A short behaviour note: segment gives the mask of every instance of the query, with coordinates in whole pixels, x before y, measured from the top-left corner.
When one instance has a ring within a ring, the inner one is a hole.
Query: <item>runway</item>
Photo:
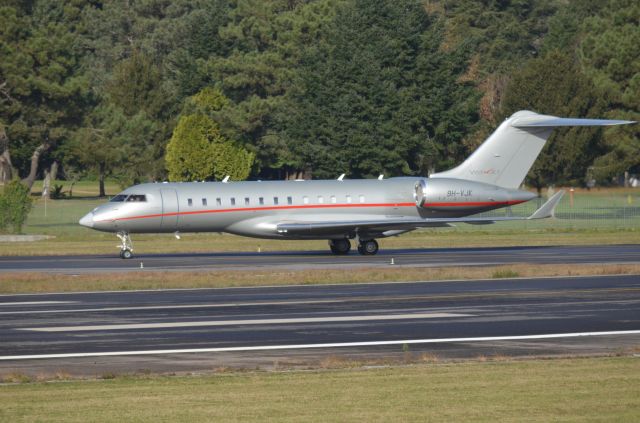
[[[432,353],[442,357],[473,357],[483,354],[526,355],[599,354],[640,347],[640,276],[630,275],[589,277],[367,284],[275,287],[0,296],[0,371],[20,369],[83,368],[85,372],[96,368],[149,369],[165,371],[210,369],[214,366],[231,365],[259,366],[279,360],[303,360],[328,354],[393,355],[407,350]]]
[[[172,271],[290,269],[346,268],[388,266],[393,258],[394,264],[400,266],[422,266],[426,267],[495,265],[519,263],[540,264],[557,264],[640,263],[640,245],[606,245],[602,246],[576,246],[465,248],[395,249],[381,250],[377,256],[362,256],[354,252],[345,256],[334,256],[327,251],[299,252],[176,254],[140,254],[130,260],[123,260],[115,255],[51,256],[10,256],[0,257],[0,272],[38,272],[72,274],[130,271],[139,271],[142,266],[145,270]]]

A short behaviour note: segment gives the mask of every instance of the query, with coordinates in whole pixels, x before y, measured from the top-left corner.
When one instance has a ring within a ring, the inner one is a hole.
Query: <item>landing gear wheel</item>
[[[338,239],[336,240],[329,240],[329,245],[331,250],[333,254],[340,255],[347,255],[351,248],[351,244],[348,239]]]
[[[120,258],[125,259],[131,259],[133,256],[133,248],[130,236],[129,236],[128,232],[122,231],[115,234],[120,239],[121,243],[120,248]]]
[[[358,252],[363,255],[375,255],[378,251],[379,247],[377,241],[375,240],[368,240],[366,241],[360,241],[359,245],[358,246]]]

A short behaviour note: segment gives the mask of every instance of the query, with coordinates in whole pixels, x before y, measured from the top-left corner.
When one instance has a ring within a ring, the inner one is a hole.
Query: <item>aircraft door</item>
[[[177,192],[173,189],[161,189],[162,203],[162,221],[161,225],[163,229],[177,230],[179,206]]]

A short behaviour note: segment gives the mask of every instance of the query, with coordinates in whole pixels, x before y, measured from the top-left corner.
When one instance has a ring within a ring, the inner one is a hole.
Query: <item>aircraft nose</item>
[[[83,217],[79,220],[79,224],[86,227],[92,228],[94,225],[93,212],[90,212]]]

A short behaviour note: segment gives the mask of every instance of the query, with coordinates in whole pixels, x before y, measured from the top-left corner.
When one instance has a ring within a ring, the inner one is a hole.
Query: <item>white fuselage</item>
[[[341,230],[305,235],[277,232],[277,223],[322,222],[387,218],[429,218],[464,216],[529,200],[534,196],[527,192],[503,189],[469,181],[449,180],[431,180],[419,177],[403,177],[381,180],[263,181],[247,182],[157,183],[136,185],[124,191],[109,202],[95,209],[81,220],[81,224],[100,231],[138,233],[187,232],[226,232],[241,235],[266,238],[316,238],[320,239],[354,237],[351,233]],[[428,201],[421,203],[416,192],[417,184],[422,181],[426,184]],[[378,237],[387,235],[376,233]]]

